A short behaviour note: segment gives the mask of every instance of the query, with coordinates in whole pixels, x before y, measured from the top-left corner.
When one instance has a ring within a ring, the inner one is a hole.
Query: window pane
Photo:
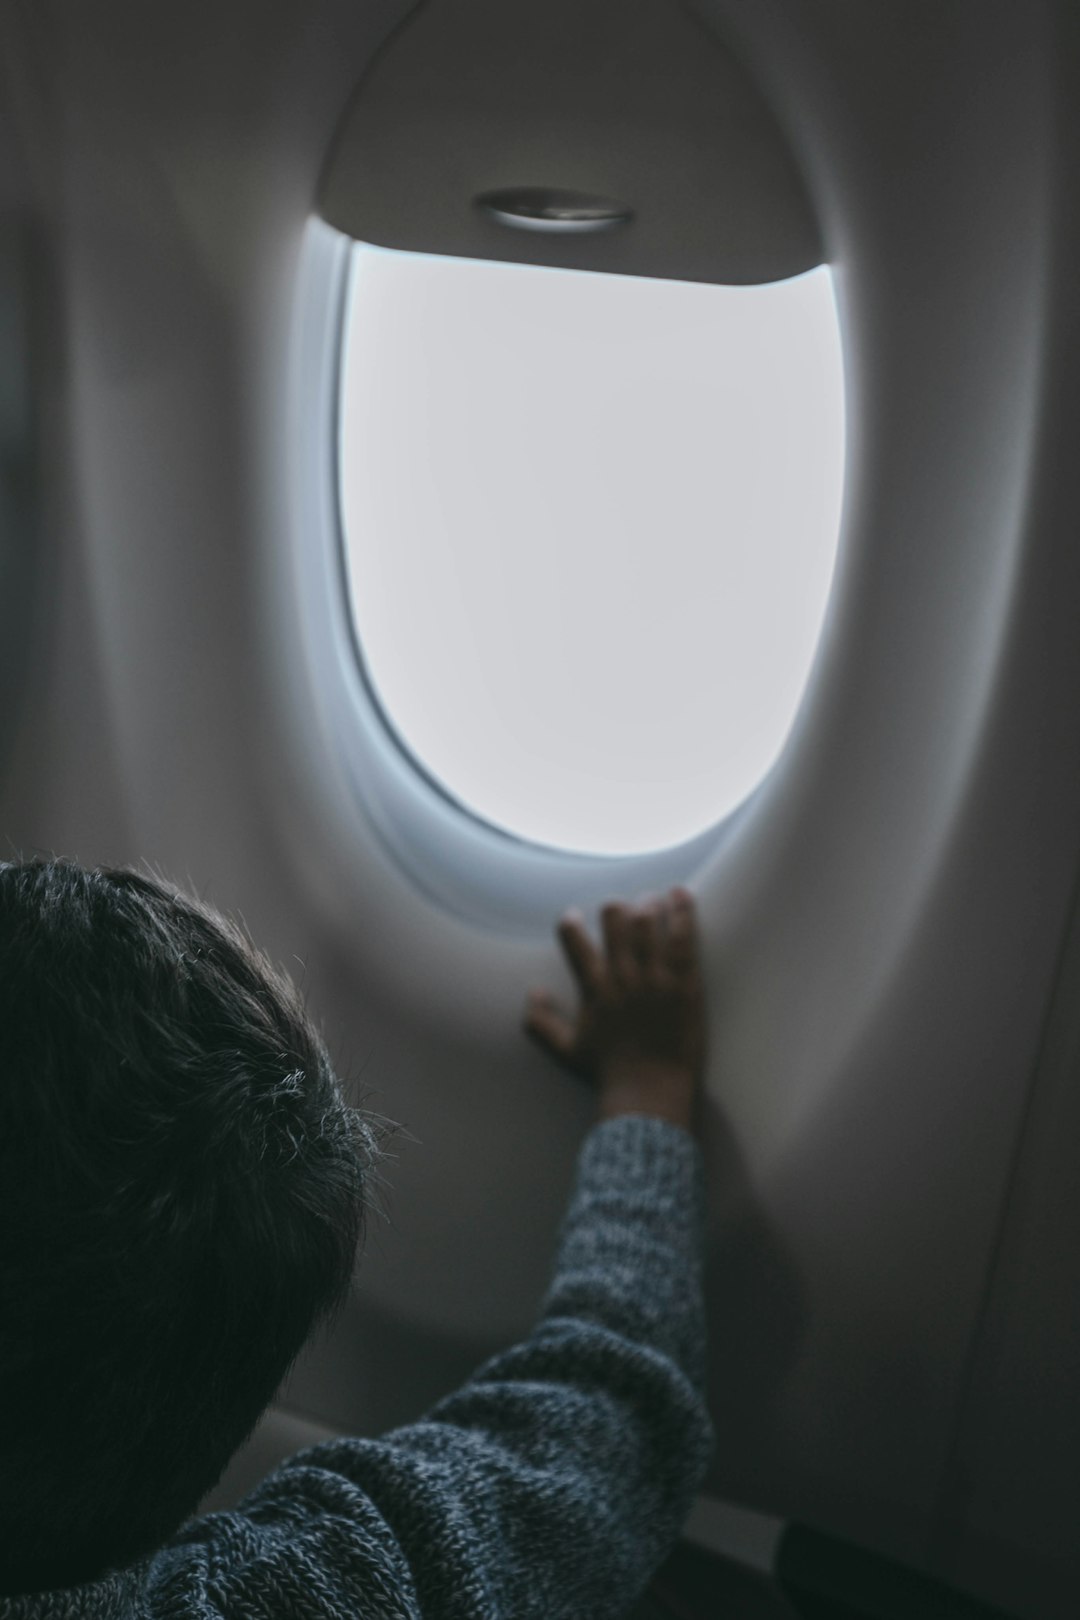
[[[831,273],[826,265],[786,281],[747,288],[663,281],[403,253],[357,245],[345,325],[340,428],[341,497],[351,608],[370,679],[385,713],[407,748],[462,806],[520,837],[566,850],[630,854],[674,845],[716,823],[752,792],[778,756],[796,713],[821,628],[837,554],[844,453],[842,355]]]

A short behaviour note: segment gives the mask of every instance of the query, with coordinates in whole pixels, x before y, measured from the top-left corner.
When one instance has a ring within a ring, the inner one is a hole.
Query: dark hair
[[[74,1585],[134,1561],[160,1546],[190,1516],[256,1422],[318,1322],[333,1324],[347,1296],[365,1226],[366,1195],[395,1124],[346,1105],[323,1044],[293,983],[260,953],[236,924],[164,882],[133,871],[43,859],[0,865],[0,1592]]]

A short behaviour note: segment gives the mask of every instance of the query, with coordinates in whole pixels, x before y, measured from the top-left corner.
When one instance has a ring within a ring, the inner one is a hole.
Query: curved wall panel
[[[1075,848],[1068,819],[1077,791],[1075,750],[1058,754],[1060,776],[1049,784],[1018,733],[995,724],[995,702],[1031,673],[1014,661],[1032,607],[1023,560],[1054,537],[1032,531],[1028,515],[1042,404],[1050,185],[1048,65],[1039,13],[953,11],[950,33],[862,27],[850,11],[819,9],[817,31],[780,9],[743,22],[744,44],[772,62],[774,87],[817,197],[843,300],[853,431],[841,574],[813,688],[781,764],[717,848],[679,851],[684,873],[709,860],[702,886],[718,972],[714,1064],[748,1164],[749,1188],[714,1180],[715,1403],[723,1434],[713,1485],[725,1494],[850,1532],[917,1562],[929,1557],[929,1535],[1054,961]],[[358,682],[335,646],[333,591],[306,569],[295,581],[322,664],[313,684],[358,800],[409,849],[424,887],[482,923],[511,905],[645,888],[669,879],[655,864],[579,870],[510,846],[488,850],[387,755]],[[337,245],[311,228],[310,309],[332,305]],[[1037,876],[1008,857],[1032,815],[1052,829]],[[296,477],[312,493],[325,475],[325,426],[309,419],[308,460]],[[311,341],[309,401],[332,366],[337,334],[325,328],[322,361]],[[328,536],[335,514],[309,505],[295,532]],[[1016,699],[1054,709],[1054,691],[1028,688]],[[953,120],[958,83],[968,85],[964,125]],[[907,108],[915,82],[923,87],[920,126]],[[938,54],[932,85],[922,71],[930,47]]]
[[[344,241],[311,216],[328,142],[358,79],[407,6],[363,9],[339,0],[219,7],[106,0],[86,10],[42,4],[26,25],[35,56],[8,68],[46,86],[58,189],[37,196],[59,264],[67,324],[66,428],[48,437],[49,471],[71,494],[50,520],[99,663],[58,639],[43,646],[49,682],[27,688],[23,726],[44,742],[3,785],[3,831],[16,845],[58,848],[85,860],[150,858],[245,919],[277,959],[305,961],[304,982],[341,1066],[412,1130],[395,1173],[391,1225],[373,1228],[358,1297],[331,1344],[314,1348],[284,1390],[284,1403],[332,1425],[374,1431],[411,1416],[533,1322],[590,1100],[527,1047],[517,1027],[529,983],[570,991],[550,937],[559,910],[690,880],[699,896],[712,1001],[709,1119],[711,1398],[720,1440],[708,1490],[973,1582],[945,1535],[954,1445],[1076,866],[1080,804],[1073,463],[1047,455],[1048,433],[1075,400],[1053,355],[1072,271],[1048,273],[1072,179],[1055,157],[1054,8],[983,0],[868,8],[842,0],[700,0],[696,13],[740,49],[787,133],[835,269],[848,363],[849,475],[837,584],[807,699],[779,766],[735,818],[659,861],[550,858],[463,821],[406,768],[372,718],[348,650],[335,554],[331,412]],[[47,721],[56,703],[73,717],[100,712],[99,781]],[[1017,1610],[1045,1616],[1043,1597],[1018,1579]],[[1074,1568],[1076,1550],[1041,1543],[1038,1556]],[[101,813],[80,819],[87,790]]]

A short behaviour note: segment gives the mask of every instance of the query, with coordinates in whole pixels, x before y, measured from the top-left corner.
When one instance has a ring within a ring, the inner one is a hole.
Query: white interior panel
[[[27,855],[50,848],[87,862],[149,859],[230,910],[303,981],[341,1069],[411,1131],[395,1170],[390,1224],[373,1222],[360,1290],[333,1341],[306,1356],[284,1391],[290,1412],[329,1426],[372,1433],[413,1416],[534,1321],[591,1099],[530,1049],[517,1027],[529,984],[571,992],[551,935],[559,911],[690,882],[699,898],[711,1000],[708,1122],[710,1395],[719,1441],[707,1492],[771,1515],[803,1520],[978,1588],[978,1559],[959,1552],[968,1513],[1011,1576],[1018,1614],[1064,1616],[1063,1581],[1080,1577],[1060,1471],[1023,1477],[1029,1530],[956,1489],[955,1470],[981,1454],[1008,1496],[1010,1435],[973,1384],[992,1276],[999,1324],[1046,1225],[1025,1214],[1008,1267],[995,1273],[1021,1132],[1032,1091],[1080,844],[1076,513],[1075,382],[1059,352],[1075,293],[1075,241],[1063,225],[1075,180],[1059,143],[1076,57],[1056,55],[1064,9],[994,0],[864,7],[849,0],[698,0],[694,12],[738,43],[784,127],[820,221],[844,333],[849,444],[837,577],[805,699],[777,768],[729,821],[659,855],[608,861],[540,850],[467,820],[405,760],[378,720],[352,651],[339,557],[332,432],[347,244],[313,216],[317,181],[338,117],[406,5],[367,7],[336,1],[35,4],[0,19],[0,89],[27,145],[24,209],[41,228],[51,273],[34,290],[44,320],[36,367],[43,468],[33,626],[0,782],[0,834]],[[1058,1255],[1060,1290],[1038,1295],[1038,1332],[1060,1347],[1070,1322],[1054,1301],[1077,1293],[1075,1260]],[[1032,1186],[1054,1123],[1024,1148]],[[1075,1425],[1076,1383],[1061,1383]]]

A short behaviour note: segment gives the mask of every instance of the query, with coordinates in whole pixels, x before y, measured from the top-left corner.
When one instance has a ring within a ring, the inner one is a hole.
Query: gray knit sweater
[[[218,1620],[622,1620],[672,1549],[707,1467],[715,1439],[703,1396],[705,1325],[701,1270],[704,1217],[703,1161],[696,1139],[675,1125],[638,1115],[594,1124],[580,1149],[575,1186],[562,1227],[553,1279],[530,1337],[491,1358],[462,1386],[418,1420],[375,1439],[344,1438],[318,1444],[285,1461],[234,1509],[187,1522],[155,1556],[78,1588],[0,1599],[0,1620]]]

